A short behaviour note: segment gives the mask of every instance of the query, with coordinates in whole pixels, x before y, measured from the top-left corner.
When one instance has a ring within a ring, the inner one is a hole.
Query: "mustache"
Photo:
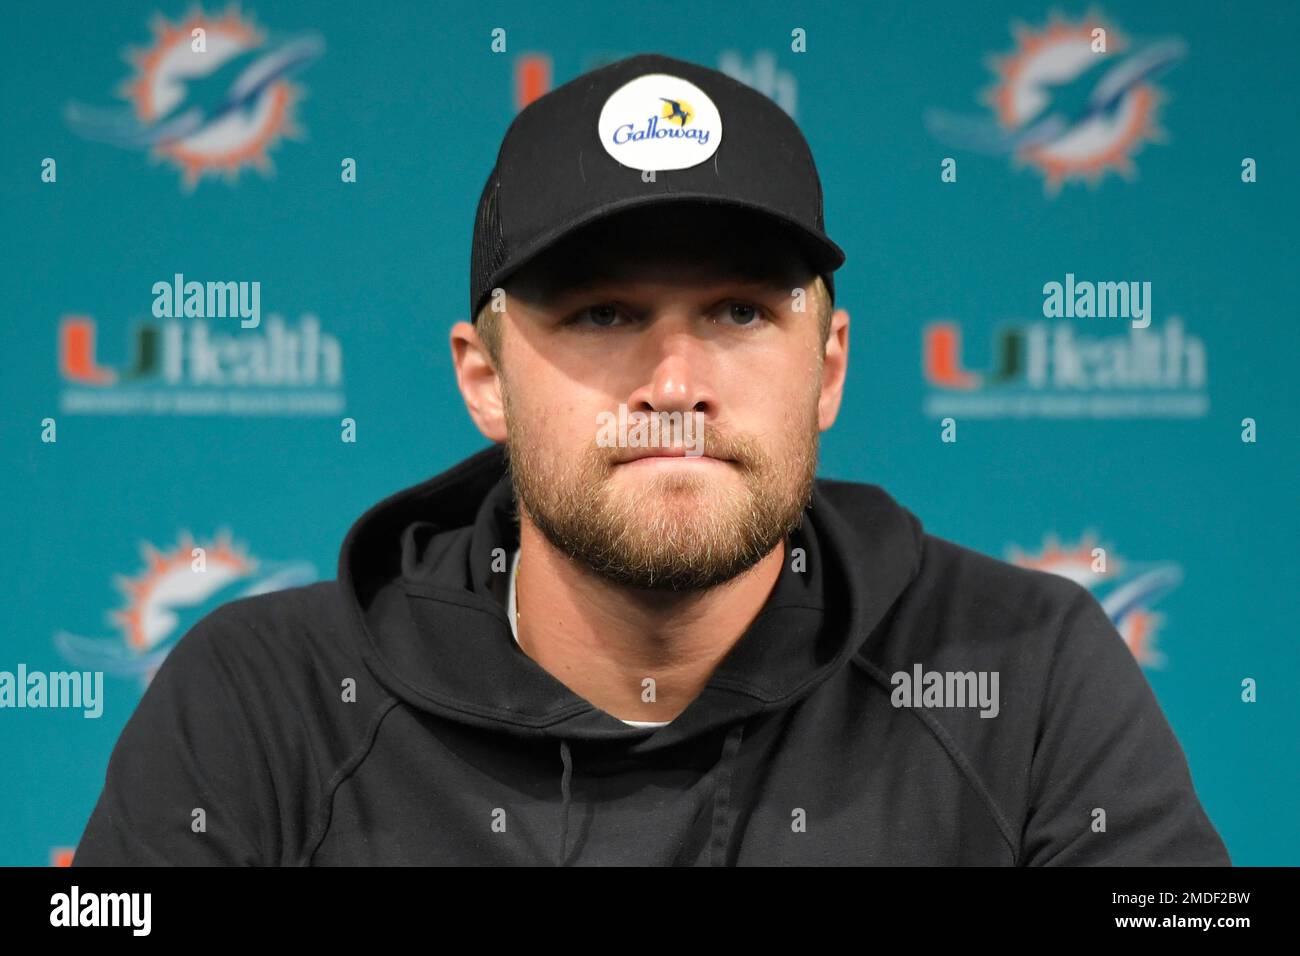
[[[745,466],[756,458],[754,441],[713,429],[706,429],[702,438],[684,444],[679,441],[669,441],[641,444],[629,447],[606,449],[597,447],[596,451],[608,466],[625,463],[649,456],[664,454],[687,457],[708,457]]]

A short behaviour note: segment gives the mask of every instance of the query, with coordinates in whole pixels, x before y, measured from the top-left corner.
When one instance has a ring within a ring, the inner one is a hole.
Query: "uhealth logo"
[[[963,356],[962,326],[953,320],[927,323],[922,332],[922,371],[930,390],[925,399],[926,416],[1086,418],[1185,418],[1205,416],[1210,405],[1206,389],[1206,349],[1201,339],[1186,332],[1181,319],[1173,316],[1157,327],[1127,328],[1121,333],[1091,334],[1080,331],[1080,326],[1068,321],[1042,321],[1002,326],[993,337],[990,359],[976,366]]]
[[[55,646],[66,660],[79,667],[92,668],[120,678],[138,678],[146,686],[177,640],[209,611],[229,601],[309,583],[316,578],[316,568],[308,562],[271,563],[258,561],[247,550],[234,543],[227,532],[221,532],[212,540],[198,544],[189,532],[182,532],[176,546],[163,551],[146,542],[140,547],[143,566],[134,575],[115,575],[115,583],[125,604],[107,616],[118,632],[116,637],[92,638],[61,631],[54,636]]]
[[[232,10],[218,18],[199,11],[176,25],[156,14],[152,23],[153,44],[126,53],[136,71],[116,91],[131,105],[128,110],[101,110],[70,103],[65,114],[71,128],[82,137],[126,148],[150,151],[155,161],[169,161],[182,170],[184,186],[190,190],[206,175],[224,175],[233,183],[247,165],[269,174],[272,168],[269,152],[281,138],[301,135],[293,113],[302,91],[288,81],[323,53],[323,41],[314,34],[271,42],[261,30]]]
[[[1044,176],[1047,193],[1055,195],[1066,181],[1082,179],[1097,185],[1110,170],[1131,181],[1137,174],[1132,157],[1148,142],[1161,142],[1167,137],[1156,119],[1162,96],[1152,82],[1182,60],[1187,50],[1182,40],[1171,38],[1136,46],[1113,26],[1095,15],[1074,23],[1055,17],[1038,32],[1019,23],[1012,26],[1017,48],[991,60],[997,80],[981,97],[993,117],[958,115],[931,109],[924,118],[932,136],[957,148],[1011,157],[1016,167],[1032,166]]]
[[[294,326],[273,313],[256,330],[222,331],[207,318],[176,318],[139,322],[130,338],[132,357],[116,366],[103,362],[97,354],[97,322],[90,315],[64,315],[59,327],[58,368],[66,386],[60,398],[61,412],[77,414],[239,415],[307,416],[337,414],[344,409],[343,354],[337,338],[324,332],[316,315],[304,314]]]
[[[1062,548],[1055,535],[1047,535],[1042,551],[1037,554],[1029,554],[1014,546],[1008,547],[1007,556],[1011,563],[1064,576],[1092,591],[1140,665],[1149,668],[1161,668],[1166,661],[1164,654],[1156,648],[1156,637],[1164,616],[1152,610],[1155,604],[1180,584],[1183,578],[1181,566],[1171,562],[1160,562],[1138,565],[1121,559],[1110,549],[1098,548],[1095,534],[1086,534],[1075,548]]]

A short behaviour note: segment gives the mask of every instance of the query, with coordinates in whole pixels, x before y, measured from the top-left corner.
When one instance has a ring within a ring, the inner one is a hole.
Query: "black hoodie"
[[[695,699],[664,728],[633,728],[575,694],[517,647],[505,613],[509,556],[519,544],[512,489],[500,446],[491,446],[443,474],[382,501],[355,522],[341,549],[338,580],[229,602],[200,621],[165,659],[111,755],[105,786],[75,854],[74,864],[597,864],[706,865],[803,864],[1229,864],[1227,851],[1195,795],[1184,756],[1138,665],[1088,590],[1062,577],[1015,567],[924,533],[918,520],[877,486],[820,479],[768,602]],[[998,676],[995,706],[904,696],[902,677],[932,672]]]

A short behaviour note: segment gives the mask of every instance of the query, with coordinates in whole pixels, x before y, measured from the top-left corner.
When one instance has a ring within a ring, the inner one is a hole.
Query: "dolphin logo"
[[[72,101],[64,111],[72,130],[85,138],[127,148],[141,148],[172,143],[198,135],[236,110],[249,111],[272,84],[300,72],[321,54],[325,45],[318,36],[305,36],[270,50],[258,49],[237,54],[218,66],[211,74],[187,82],[185,100],[155,122],[141,122],[128,110],[97,110]]]
[[[299,133],[293,110],[302,93],[292,81],[323,53],[324,41],[315,33],[269,42],[260,29],[233,10],[218,18],[198,11],[176,25],[158,16],[153,22],[154,44],[127,52],[137,72],[119,87],[119,94],[131,103],[128,109],[101,109],[70,101],[63,111],[69,127],[83,138],[123,148],[150,151],[155,157],[168,159],[182,168],[187,191],[205,175],[225,173],[233,182],[246,164],[271,172],[270,149],[279,139]],[[194,44],[194,35],[205,38],[201,47]]]
[[[983,97],[993,111],[991,116],[960,115],[937,109],[926,110],[923,118],[930,135],[944,144],[981,153],[1012,156],[1018,164],[1033,165],[1045,174],[1048,193],[1055,193],[1067,179],[1085,178],[1094,184],[1111,169],[1130,179],[1137,173],[1131,157],[1146,142],[1163,138],[1156,118],[1161,95],[1153,83],[1186,57],[1186,44],[1176,37],[1155,41],[1129,53],[1127,39],[1095,18],[1072,24],[1056,18],[1039,32],[1017,26],[1018,49],[990,62],[999,80]],[[1097,39],[1105,34],[1106,46],[1097,45]]]
[[[991,154],[1009,154],[1057,142],[1074,130],[1098,117],[1112,117],[1122,100],[1135,88],[1166,73],[1184,57],[1187,45],[1180,40],[1172,39],[1158,43],[1104,71],[1100,69],[1101,60],[1072,78],[1051,86],[1050,102],[1033,120],[1016,129],[1003,130],[993,118],[960,116],[940,110],[928,110],[925,119],[930,133],[945,144]]]

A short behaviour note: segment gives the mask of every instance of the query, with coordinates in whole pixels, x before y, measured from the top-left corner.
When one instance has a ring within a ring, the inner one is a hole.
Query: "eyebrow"
[[[644,280],[630,279],[625,273],[597,270],[571,282],[558,281],[546,283],[538,292],[546,303],[609,291],[615,286],[637,284]],[[738,285],[766,292],[788,294],[793,280],[787,277],[774,277],[771,273],[755,274],[737,270],[717,273],[701,278],[696,284],[703,287]]]

